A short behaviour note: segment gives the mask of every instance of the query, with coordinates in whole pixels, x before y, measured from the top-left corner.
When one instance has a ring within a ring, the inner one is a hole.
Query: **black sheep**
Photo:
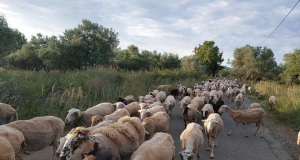
[[[223,100],[218,100],[215,105],[211,99],[209,102],[212,106],[213,104],[214,113],[218,113],[220,107],[225,104]]]
[[[178,97],[179,93],[179,90],[177,89],[172,89],[171,91],[171,95],[175,96],[174,97],[174,98]]]

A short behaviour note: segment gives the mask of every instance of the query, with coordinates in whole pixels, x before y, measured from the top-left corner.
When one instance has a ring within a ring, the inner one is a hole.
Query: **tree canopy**
[[[283,72],[280,76],[281,79],[285,82],[292,84],[299,84],[300,82],[300,51],[299,49],[295,49],[293,53],[289,53],[284,55],[284,60],[285,64],[284,66],[285,70]]]
[[[205,41],[202,46],[199,43],[199,46],[194,48],[194,51],[196,55],[199,59],[201,64],[206,66],[208,75],[210,75],[215,76],[218,71],[219,70],[223,69],[223,65],[222,67],[221,64],[224,60],[222,57],[223,54],[224,53],[219,51],[219,47],[217,46],[215,46],[215,42],[213,41]]]

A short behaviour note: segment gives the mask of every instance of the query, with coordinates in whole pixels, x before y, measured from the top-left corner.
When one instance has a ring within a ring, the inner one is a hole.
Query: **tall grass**
[[[148,92],[153,90],[155,86],[162,84],[170,84],[174,86],[180,83],[189,86],[193,85],[193,83],[206,79],[206,77],[200,75],[199,73],[193,72],[188,73],[180,70],[158,70],[146,72],[134,72],[130,71],[122,72],[115,70],[100,68],[85,71],[67,72],[68,73],[54,72],[49,73],[18,70],[0,70],[0,102],[9,104],[18,110],[20,119],[28,119],[36,116],[51,115],[60,117],[64,117],[67,110],[71,108],[78,108],[84,110],[102,102],[115,102],[115,98],[119,96],[125,96],[130,94],[135,96],[144,95]]]
[[[277,99],[276,110],[274,114],[276,119],[280,120],[282,122],[295,128],[298,128],[300,125],[300,86],[296,85],[295,86],[281,85],[275,82],[261,82],[254,85],[254,89],[259,89],[262,95],[263,95],[262,102],[263,105],[268,107],[269,108],[268,100],[269,96],[276,96]]]

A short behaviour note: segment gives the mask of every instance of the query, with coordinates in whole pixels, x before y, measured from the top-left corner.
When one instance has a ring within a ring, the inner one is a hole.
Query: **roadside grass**
[[[148,92],[153,90],[155,86],[163,84],[169,84],[174,87],[178,84],[183,84],[187,86],[193,86],[194,83],[207,79],[207,77],[202,75],[198,72],[187,72],[180,70],[164,70],[142,71],[119,71],[111,69],[99,68],[94,68],[87,71],[71,71],[64,73],[54,71],[50,73],[28,71],[8,69],[0,69],[0,102],[9,104],[17,109],[20,119],[28,119],[38,116],[51,115],[63,118],[66,112],[71,108],[77,108],[83,110],[103,102],[115,102],[115,98],[119,96],[134,95],[136,98],[141,95],[144,95]]]
[[[278,84],[277,82],[270,82],[262,81],[253,85],[254,91],[257,89],[261,91],[262,96],[260,99],[261,104],[263,105],[265,109],[269,109],[270,107],[268,100],[270,96],[276,96],[277,102],[275,106],[276,106],[274,111],[272,111],[272,117],[274,117],[277,122],[279,122],[283,124],[291,127],[295,129],[299,129],[300,123],[300,86],[296,85],[293,86],[285,85]]]

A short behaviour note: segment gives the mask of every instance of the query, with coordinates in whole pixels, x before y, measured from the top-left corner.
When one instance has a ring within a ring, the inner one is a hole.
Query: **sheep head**
[[[221,114],[226,111],[226,109],[229,107],[226,105],[222,105],[219,109],[218,113]]]
[[[60,159],[63,160],[69,160],[79,156],[82,154],[88,153],[94,150],[94,144],[97,143],[98,143],[95,137],[89,134],[89,130],[88,130],[85,128],[81,127],[77,127],[75,130],[71,130],[68,137],[66,136],[65,142],[63,146],[63,148],[60,154]]]
[[[122,102],[117,102],[113,104],[116,105],[116,110],[123,108],[125,108],[126,104]]]
[[[150,111],[149,113],[148,109],[142,109],[138,111],[140,112],[140,118],[142,122],[146,117],[150,117]]]
[[[195,156],[193,152],[191,151],[186,150],[179,152],[179,156],[180,156],[182,160],[189,160],[194,159]]]
[[[67,115],[65,119],[65,123],[67,124],[71,123],[71,122],[76,120],[77,119],[81,116],[81,111],[78,109],[73,108],[71,109],[67,112]]]
[[[92,117],[92,121],[91,126],[94,126],[103,121],[103,117],[102,117],[98,115]]]

